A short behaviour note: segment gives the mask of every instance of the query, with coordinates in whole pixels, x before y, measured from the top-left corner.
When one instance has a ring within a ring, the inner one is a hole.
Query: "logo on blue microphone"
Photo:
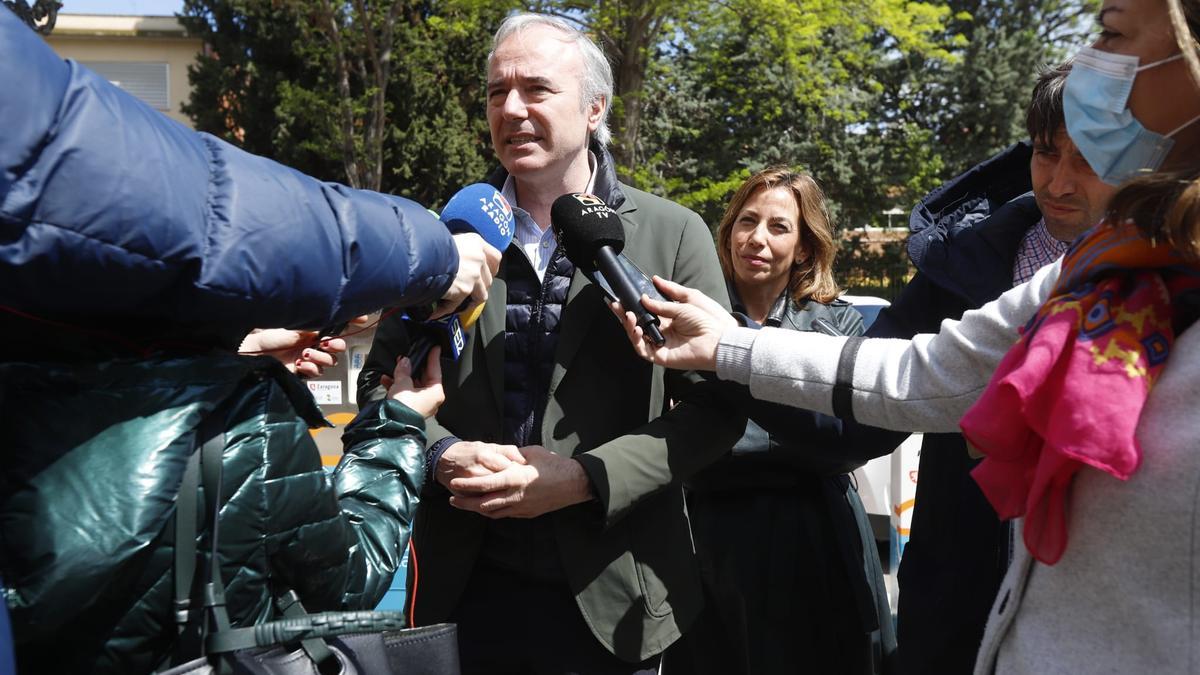
[[[480,201],[481,209],[492,221],[496,226],[500,235],[507,238],[512,237],[514,220],[511,206],[500,192],[494,191],[490,199],[481,197]]]

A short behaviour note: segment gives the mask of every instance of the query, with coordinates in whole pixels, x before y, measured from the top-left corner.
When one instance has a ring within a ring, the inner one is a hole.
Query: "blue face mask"
[[[1196,117],[1165,135],[1149,131],[1135,118],[1127,107],[1128,99],[1138,72],[1183,58],[1182,53],[1140,67],[1137,56],[1120,55],[1085,47],[1076,56],[1064,87],[1063,106],[1067,134],[1100,179],[1108,184],[1117,185],[1137,174],[1157,170],[1174,144],[1173,136],[1200,119]]]

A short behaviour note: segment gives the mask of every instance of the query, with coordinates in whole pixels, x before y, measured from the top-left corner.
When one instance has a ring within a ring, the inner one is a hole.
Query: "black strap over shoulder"
[[[179,641],[176,651],[176,663],[209,654],[219,657],[214,664],[218,673],[227,672],[229,664],[220,656],[235,650],[277,642],[298,640],[302,648],[320,672],[336,672],[341,669],[338,660],[323,639],[321,631],[302,628],[313,622],[292,590],[278,599],[278,610],[288,620],[287,625],[298,624],[292,631],[265,631],[263,626],[233,630],[226,610],[225,589],[220,569],[219,546],[221,490],[225,436],[221,416],[215,411],[202,420],[197,432],[197,443],[200,447],[189,459],[177,498],[175,529],[174,581],[176,620]],[[196,546],[198,488],[202,488],[205,503],[206,531],[210,533],[210,553],[202,562]],[[197,564],[208,567],[200,604],[192,603]],[[346,621],[338,615],[317,615],[317,624],[334,626],[344,632]],[[403,617],[398,613],[387,622],[386,629],[403,627]],[[377,630],[381,628],[364,619],[361,623]],[[340,631],[326,631],[332,635]]]
[[[220,522],[221,487],[225,438],[223,430],[216,430],[209,426],[216,415],[212,415],[201,428],[202,438],[206,438],[199,452],[203,491],[210,535],[210,554],[207,559],[209,581],[204,586],[204,606],[206,617],[211,619],[211,625],[205,620],[205,637],[206,643],[211,633],[229,630],[231,626],[226,609],[225,590],[220,571],[220,561],[218,553]]]
[[[198,533],[197,523],[199,492],[201,481],[201,460],[206,451],[210,458],[215,454],[219,462],[224,446],[224,431],[217,423],[218,415],[211,413],[198,425],[196,443],[198,447],[189,457],[176,501],[176,514],[174,520],[174,561],[173,565],[175,618],[177,641],[173,663],[178,664],[201,652],[206,630],[205,611],[195,611],[204,604],[197,605],[191,601],[196,595],[194,587],[199,557],[196,544]],[[205,522],[216,541],[216,508],[211,503],[219,504],[219,497],[206,487],[206,499]],[[219,473],[217,479],[219,492]]]
[[[852,405],[852,378],[858,350],[865,338],[860,336],[855,336],[847,339],[840,354],[832,396],[833,415],[847,422],[855,422]]]
[[[176,515],[174,521],[174,548],[175,558],[173,568],[175,621],[178,635],[182,636],[190,620],[191,608],[192,584],[195,576],[197,501],[196,496],[199,486],[199,453],[194,452],[189,458],[176,502]]]

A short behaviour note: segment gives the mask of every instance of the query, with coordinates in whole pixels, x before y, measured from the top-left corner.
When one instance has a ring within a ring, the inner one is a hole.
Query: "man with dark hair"
[[[1062,92],[1069,64],[1047,70],[1037,80],[1026,119],[1032,145],[1020,143],[953,179],[924,198],[911,213],[908,250],[918,272],[896,302],[882,312],[867,334],[872,337],[908,338],[918,333],[936,332],[942,320],[958,318],[1028,279],[1037,269],[1061,256],[1072,240],[1100,220],[1113,190],[1096,176],[1068,138],[1063,119]],[[998,518],[969,474],[977,462],[969,457],[961,434],[924,434],[911,534],[898,572],[900,665],[903,673],[920,674],[971,673],[989,612],[1010,559],[1010,528]]]
[[[1042,227],[1035,228],[1025,238],[1042,237],[1044,245],[1023,243],[1023,251],[1028,249],[1029,255],[1015,261],[1019,268],[1014,270],[1014,283],[1020,283],[1031,277],[1034,271],[1058,256],[1046,260],[1033,252],[1043,250],[1063,252],[1071,241],[1103,218],[1107,205],[1117,188],[1099,179],[1069,137],[1065,128],[1062,103],[1062,91],[1071,65],[1064,64],[1048,70],[1040,76],[1026,118],[1026,125],[1034,149],[1030,169],[1033,193],[1042,216]]]
[[[701,605],[700,581],[680,485],[688,475],[727,452],[744,431],[744,418],[715,408],[697,396],[708,384],[653,367],[636,357],[596,286],[566,258],[551,226],[551,205],[564,193],[591,192],[615,210],[626,239],[625,254],[648,273],[687,281],[716,298],[727,297],[710,232],[696,213],[618,182],[605,142],[609,136],[605,120],[612,97],[612,70],[598,47],[571,24],[553,17],[526,14],[507,18],[498,30],[488,60],[486,113],[500,167],[490,180],[512,203],[517,225],[488,302],[458,362],[446,365],[446,403],[429,425],[428,476],[415,527],[410,613],[414,626],[446,620],[458,623],[463,673],[655,673],[660,655],[695,620]],[[361,404],[379,396],[378,380],[408,345],[399,321],[383,322],[359,381]]]

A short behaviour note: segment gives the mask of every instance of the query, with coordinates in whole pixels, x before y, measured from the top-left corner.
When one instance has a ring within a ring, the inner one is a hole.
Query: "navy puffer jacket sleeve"
[[[325,183],[174,122],[77,64],[59,58],[8,10],[0,11],[0,238],[0,303],[41,317],[81,321],[100,316],[146,317],[186,326],[220,324],[234,333],[258,326],[317,327],[385,306],[418,304],[441,297],[452,281],[458,266],[457,251],[444,225],[414,201]]]

